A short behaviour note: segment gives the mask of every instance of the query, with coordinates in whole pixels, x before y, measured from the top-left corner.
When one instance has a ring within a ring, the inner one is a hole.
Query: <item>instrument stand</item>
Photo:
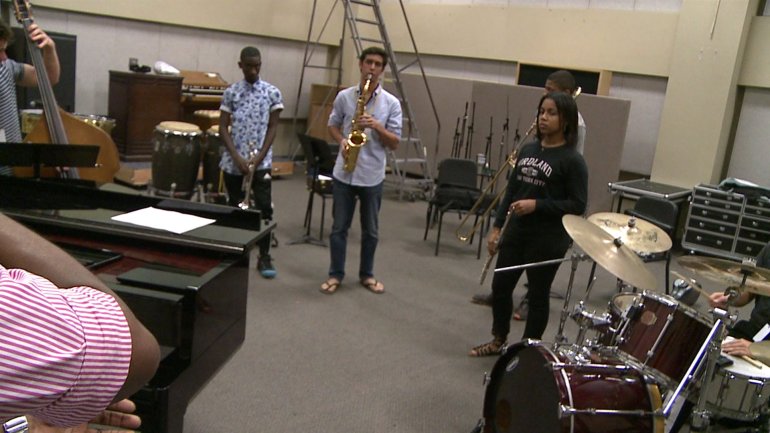
[[[322,140],[303,134],[298,134],[299,139],[305,154],[307,166],[307,176],[312,177],[312,181],[309,187],[309,194],[304,223],[306,230],[302,237],[296,240],[290,241],[287,245],[292,245],[305,243],[324,247],[328,247],[327,243],[311,235],[311,231],[312,213],[314,201],[314,197],[320,189],[319,175],[326,173],[331,174],[334,164],[334,159],[331,155],[329,144]]]
[[[22,167],[33,166],[33,178],[40,179],[41,171],[41,166],[65,168],[84,167],[95,167],[100,147],[96,145],[71,145],[4,142],[0,144],[0,164],[10,166],[17,166]]]
[[[494,270],[495,273],[522,269],[526,269],[532,267],[556,264],[568,261],[572,262],[569,280],[564,298],[564,306],[561,313],[559,327],[557,334],[555,338],[555,343],[565,343],[566,339],[563,334],[563,330],[565,325],[566,319],[569,314],[567,310],[568,309],[577,266],[580,261],[589,259],[587,255],[578,253],[573,250],[569,258],[556,259],[533,263],[500,268]]]

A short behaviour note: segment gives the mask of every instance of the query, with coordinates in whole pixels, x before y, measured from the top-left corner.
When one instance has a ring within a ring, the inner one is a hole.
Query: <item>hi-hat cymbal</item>
[[[581,249],[597,263],[618,278],[642,290],[656,290],[657,283],[656,279],[646,268],[636,252],[628,247],[594,224],[576,215],[565,215],[562,219],[563,225],[570,236]]]
[[[670,250],[672,246],[672,241],[668,234],[659,227],[643,219],[628,215],[608,212],[600,212],[589,216],[588,221],[592,222],[608,233],[614,238],[620,238],[624,244],[634,251],[640,254],[648,254],[661,253]]]
[[[759,267],[753,264],[747,264],[716,258],[696,256],[683,256],[676,260],[682,267],[710,280],[723,283],[729,286],[737,287],[738,289],[765,296],[770,296],[770,269]]]

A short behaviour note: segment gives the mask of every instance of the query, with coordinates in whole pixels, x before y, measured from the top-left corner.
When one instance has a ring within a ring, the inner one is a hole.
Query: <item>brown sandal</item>
[[[384,290],[384,284],[373,278],[369,278],[361,281],[361,285],[366,288],[372,292],[376,294],[382,294]]]
[[[330,278],[322,284],[319,290],[323,293],[328,294],[334,294],[341,283],[340,281],[334,278]]]
[[[504,346],[507,342],[503,339],[496,338],[491,341],[474,347],[469,353],[469,356],[476,357],[493,356],[500,355]]]

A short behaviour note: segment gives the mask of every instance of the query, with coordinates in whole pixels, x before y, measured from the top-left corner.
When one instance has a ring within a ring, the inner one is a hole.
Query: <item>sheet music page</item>
[[[169,231],[177,234],[181,234],[186,232],[215,222],[217,220],[211,219],[203,218],[174,211],[163,210],[152,207],[148,207],[120,215],[113,216],[111,219],[118,221],[146,227]]]

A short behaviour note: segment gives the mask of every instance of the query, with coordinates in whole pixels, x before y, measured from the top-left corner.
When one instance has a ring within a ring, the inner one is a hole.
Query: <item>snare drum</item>
[[[497,361],[491,373],[484,400],[485,433],[532,432],[606,433],[613,432],[646,432],[663,433],[664,418],[657,413],[663,404],[657,384],[651,382],[638,370],[609,355],[594,354],[599,361],[577,361],[570,356],[570,352],[535,340],[526,340],[507,348]]]
[[[768,412],[768,399],[770,395],[770,368],[766,366],[759,368],[741,358],[722,353],[722,355],[730,359],[734,364],[715,370],[714,378],[709,387],[706,398],[707,406],[716,416],[747,421],[751,421]]]
[[[673,388],[680,382],[710,331],[709,320],[695,310],[680,303],[670,296],[646,291],[641,294],[641,299],[637,306],[629,308],[616,340],[619,355],[631,364],[650,374],[662,383]]]
[[[201,159],[201,131],[196,125],[182,122],[166,121],[157,125],[153,134],[152,177],[152,185],[155,193],[161,195],[184,198],[190,198],[194,191]]]

